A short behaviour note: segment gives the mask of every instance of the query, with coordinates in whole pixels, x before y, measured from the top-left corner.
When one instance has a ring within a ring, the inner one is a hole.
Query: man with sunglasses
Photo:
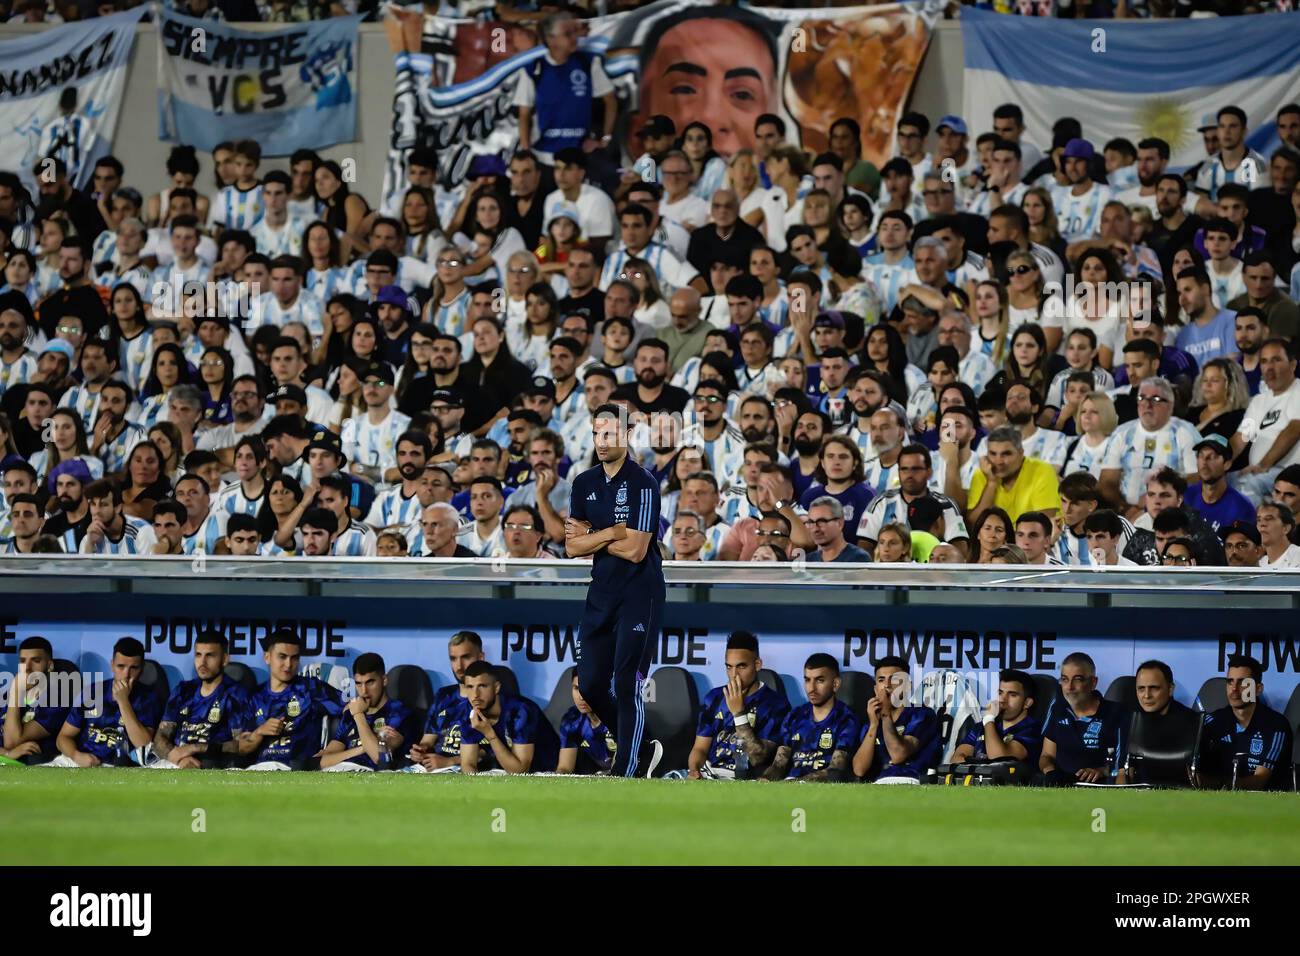
[[[1174,417],[1174,391],[1167,379],[1156,376],[1144,380],[1137,390],[1138,418],[1119,426],[1113,434],[1102,464],[1101,487],[1103,497],[1110,501],[1122,502],[1125,516],[1132,520],[1142,515],[1146,480],[1149,475],[1167,467],[1187,477],[1189,482],[1198,480],[1196,448],[1201,436],[1189,422]]]
[[[1050,248],[1030,241],[1030,228],[1027,216],[1018,205],[1004,204],[995,208],[989,215],[986,236],[989,246],[1001,242],[1014,242],[1019,250],[1030,253],[1036,260],[1045,282],[1062,282],[1064,277],[1064,264],[1059,256]],[[1029,267],[1023,266],[1012,271],[1022,275],[1029,271]]]

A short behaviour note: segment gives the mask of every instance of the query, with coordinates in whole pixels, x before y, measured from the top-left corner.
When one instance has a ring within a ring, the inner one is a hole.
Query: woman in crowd
[[[994,552],[1006,545],[1008,541],[1014,541],[1014,528],[1010,517],[1005,510],[994,506],[983,513],[972,529],[971,534],[972,547],[971,564],[993,564],[992,557]]]
[[[128,455],[123,484],[123,510],[127,514],[145,521],[152,521],[154,504],[171,496],[172,487],[163,463],[164,459],[159,449],[153,442],[146,440],[136,445]]]
[[[1113,401],[1105,392],[1093,391],[1086,396],[1079,405],[1077,416],[1078,438],[1069,446],[1062,472],[1062,476],[1085,470],[1100,480],[1102,468],[1109,446],[1110,438],[1118,425],[1118,418]]]

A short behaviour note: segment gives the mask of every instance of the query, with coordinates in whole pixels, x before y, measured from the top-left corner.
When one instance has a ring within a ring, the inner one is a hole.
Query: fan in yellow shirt
[[[972,504],[967,520],[973,523],[989,508],[998,507],[1006,511],[1014,523],[1025,512],[1040,511],[1053,518],[1060,507],[1058,477],[1052,465],[1041,460],[1025,457],[1019,431],[1013,426],[1002,426],[991,431],[987,440],[987,452],[980,462],[980,469],[973,476],[967,499]]]

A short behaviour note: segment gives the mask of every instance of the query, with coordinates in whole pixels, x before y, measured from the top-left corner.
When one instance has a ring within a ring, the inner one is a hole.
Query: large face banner
[[[815,152],[828,148],[831,124],[839,117],[852,117],[862,129],[862,157],[880,166],[893,152],[893,132],[927,46],[932,17],[918,6],[893,4],[839,9],[745,9],[678,0],[665,0],[637,10],[585,21],[579,51],[600,58],[620,104],[616,136],[626,159],[642,152],[636,132],[651,114],[671,116],[679,133],[691,122],[704,122],[712,131],[715,150],[724,157],[754,145],[754,120],[771,112],[787,122],[787,140]],[[475,152],[507,153],[519,140],[513,98],[518,79],[544,54],[532,31],[518,25],[427,17],[417,14],[390,14],[387,25],[396,67],[393,129],[385,188],[386,199],[403,183],[405,152],[418,145],[439,150],[440,182],[447,189],[460,184]]]

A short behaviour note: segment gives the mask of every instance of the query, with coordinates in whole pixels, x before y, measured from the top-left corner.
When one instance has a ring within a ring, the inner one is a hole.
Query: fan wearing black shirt
[[[662,411],[681,413],[690,399],[689,392],[667,383],[669,368],[669,346],[659,338],[647,338],[638,343],[634,357],[633,366],[636,377],[635,382],[620,386],[614,393],[614,400],[626,399],[646,415]]]
[[[69,236],[61,242],[59,256],[59,273],[61,288],[52,293],[40,303],[40,324],[48,339],[54,339],[60,320],[67,316],[81,318],[87,339],[96,337],[108,320],[108,315],[99,292],[91,283],[89,273],[92,255],[89,241],[82,236]]]

